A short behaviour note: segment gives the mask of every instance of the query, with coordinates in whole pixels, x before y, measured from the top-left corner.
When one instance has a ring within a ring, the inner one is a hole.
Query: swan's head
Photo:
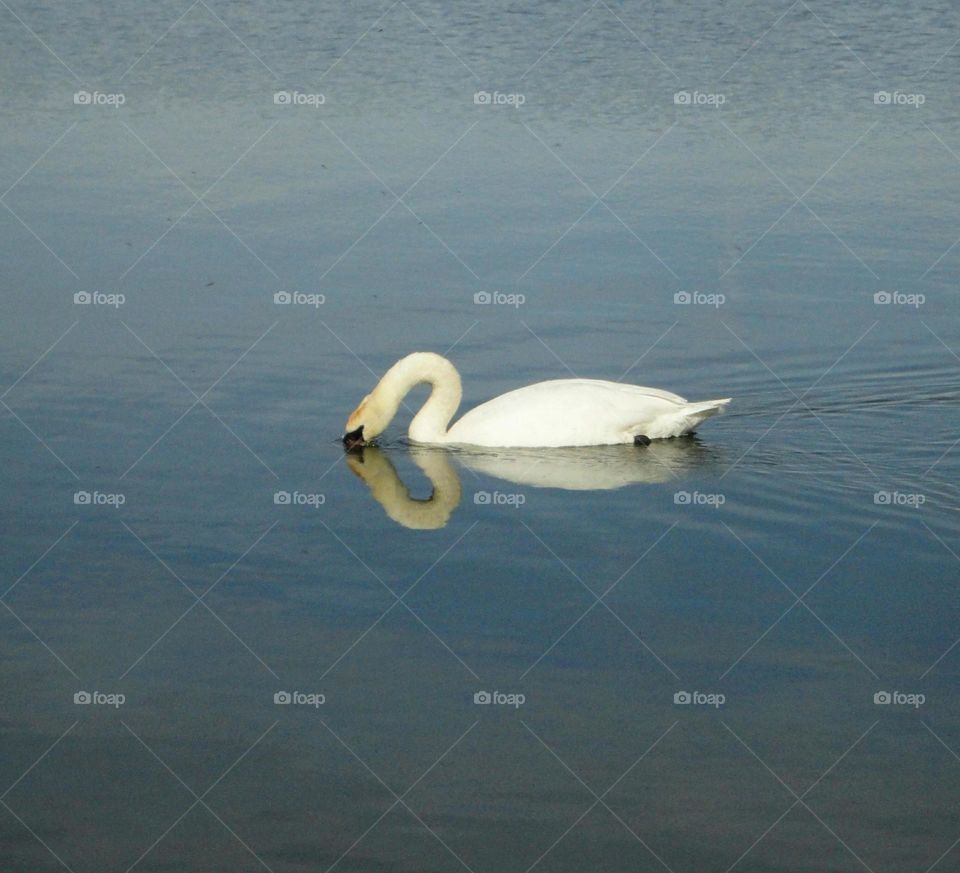
[[[348,418],[342,440],[345,447],[350,449],[365,445],[383,432],[391,419],[375,396],[371,394],[366,396]]]

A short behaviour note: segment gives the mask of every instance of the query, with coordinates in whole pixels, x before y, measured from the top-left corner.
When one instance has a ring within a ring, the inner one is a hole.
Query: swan
[[[407,433],[412,442],[424,444],[530,448],[567,447],[624,444],[649,445],[650,440],[684,435],[705,419],[723,411],[730,398],[690,403],[678,395],[657,389],[589,379],[565,379],[540,382],[505,393],[467,412],[451,426],[450,422],[459,407],[462,395],[460,374],[449,360],[432,352],[413,352],[395,363],[349,416],[342,439],[347,448],[364,445],[382,433],[394,417],[404,397],[413,387],[426,382],[433,388],[427,400],[411,422]]]

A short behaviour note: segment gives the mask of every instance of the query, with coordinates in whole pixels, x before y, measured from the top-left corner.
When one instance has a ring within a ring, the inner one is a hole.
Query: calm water
[[[236,7],[228,3],[39,6],[15,0],[0,10],[0,212],[2,489],[0,867],[5,871],[583,871],[942,871],[958,869],[960,764],[959,437],[960,13],[952,4],[700,3],[667,7],[601,2],[457,7],[421,2]],[[404,411],[377,447],[347,458],[338,441],[346,415],[392,362],[415,348],[448,354],[463,374],[467,407],[525,383],[573,374],[665,387],[693,398],[734,396],[730,411],[688,440],[572,452],[444,452],[409,446]]]

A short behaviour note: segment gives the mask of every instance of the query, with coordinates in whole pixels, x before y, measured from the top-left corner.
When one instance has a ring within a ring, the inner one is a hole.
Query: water
[[[55,10],[14,2],[3,12],[0,256],[5,308],[0,359],[4,409],[0,852],[3,870],[613,870],[947,870],[956,867],[958,760],[958,361],[957,10],[943,2],[878,10],[865,4],[491,5],[480,9],[405,2],[334,7],[152,4],[123,15],[88,3]],[[415,348],[447,353],[463,374],[466,407],[522,384],[574,374],[666,387],[690,397],[733,396],[731,410],[683,442],[574,452],[437,452],[408,445],[403,411],[377,448],[347,458],[338,443],[345,417],[388,365]],[[124,96],[123,106],[73,104],[79,90]],[[325,96],[322,106],[274,104],[275,91]],[[475,104],[479,91],[523,96],[522,106]],[[124,294],[123,305],[73,303],[82,293]],[[274,304],[278,292],[320,295],[315,303]],[[78,691],[123,696],[90,704],[74,704]]]

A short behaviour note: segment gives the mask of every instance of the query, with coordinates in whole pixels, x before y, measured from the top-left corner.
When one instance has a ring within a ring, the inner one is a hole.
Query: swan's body
[[[411,354],[396,363],[348,418],[344,442],[351,445],[366,442],[382,433],[396,413],[402,400],[413,387],[424,382],[432,385],[431,395],[409,425],[409,438],[417,443],[493,447],[564,447],[627,444],[645,440],[679,436],[689,432],[703,420],[722,411],[729,399],[690,403],[678,395],[657,389],[596,380],[570,379],[541,382],[511,391],[474,408],[449,426],[463,396],[459,374],[450,362],[437,354],[420,352]]]

